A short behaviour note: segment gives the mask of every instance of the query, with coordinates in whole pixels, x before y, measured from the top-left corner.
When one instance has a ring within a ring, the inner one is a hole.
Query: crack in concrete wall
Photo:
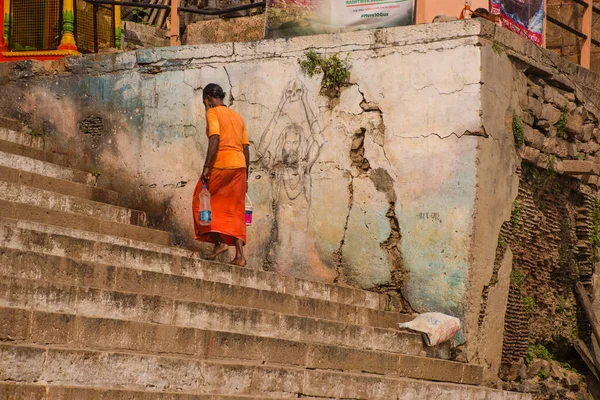
[[[354,189],[353,185],[354,181],[354,177],[349,173],[350,179],[348,186],[349,197],[348,204],[348,211],[347,213],[343,231],[343,235],[338,249],[334,254],[334,261],[336,269],[337,275],[334,281],[336,283],[345,281],[344,276],[342,264],[343,262],[343,247],[346,239],[346,235],[348,228],[349,221],[352,210],[354,203]]]
[[[348,209],[344,229],[344,233],[338,249],[335,253],[335,261],[338,274],[336,281],[345,280],[344,267],[344,254],[343,250],[351,214],[355,205],[354,182],[355,178],[368,178],[372,183],[376,191],[384,194],[389,206],[385,213],[389,226],[389,234],[387,238],[379,243],[379,247],[387,254],[391,278],[387,283],[374,285],[371,290],[387,294],[390,307],[395,310],[407,312],[414,311],[402,293],[402,288],[408,276],[402,255],[401,246],[402,236],[398,219],[396,215],[396,207],[397,197],[394,187],[395,180],[386,169],[381,167],[373,168],[365,155],[365,140],[367,134],[374,134],[361,125],[352,135],[349,154],[352,170],[347,172],[351,178],[348,185],[349,197]],[[377,143],[382,149],[385,159],[391,164],[385,151],[385,125],[383,119],[383,112],[376,103],[367,101],[358,84],[353,84],[361,95],[360,108],[357,120],[365,122],[362,116],[371,113],[376,113],[379,117],[377,128],[382,134],[381,140]],[[369,226],[365,222],[365,229],[370,230]]]

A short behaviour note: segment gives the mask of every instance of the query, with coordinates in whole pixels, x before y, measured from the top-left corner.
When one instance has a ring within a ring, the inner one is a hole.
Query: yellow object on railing
[[[115,30],[115,47],[118,49],[122,48],[121,47],[122,34],[121,21],[121,6],[114,6],[114,10]],[[115,1],[119,1],[121,0],[117,0]]]
[[[73,0],[63,0],[63,8],[62,12],[63,22],[63,33],[60,45],[59,44],[58,50],[66,51],[72,54],[79,54],[75,40],[74,33],[75,20],[74,11]]]

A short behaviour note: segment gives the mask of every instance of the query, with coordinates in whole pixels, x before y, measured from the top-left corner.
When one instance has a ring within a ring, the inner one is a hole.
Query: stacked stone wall
[[[548,390],[569,391],[569,385],[550,373],[548,378],[541,378],[531,372],[539,365],[530,360],[538,356],[532,349],[541,345],[560,363],[544,361],[548,371],[565,362],[582,372],[586,370],[572,344],[576,338],[582,339],[591,347],[591,329],[574,293],[575,282],[582,282],[591,288],[595,270],[595,250],[591,238],[598,222],[593,217],[598,188],[598,167],[600,163],[600,133],[596,102],[566,75],[558,77],[535,69],[526,72],[527,95],[520,98],[521,110],[512,115],[511,126],[523,162],[517,172],[519,176],[519,191],[513,205],[510,219],[503,224],[499,236],[494,270],[496,275],[508,247],[512,255],[512,270],[505,318],[501,377],[508,381],[519,381],[505,384],[505,388],[548,394]]]

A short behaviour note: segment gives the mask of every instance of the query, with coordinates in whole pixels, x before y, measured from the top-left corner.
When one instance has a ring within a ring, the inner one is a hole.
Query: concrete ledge
[[[5,277],[0,284],[1,299],[0,306],[19,308],[27,308],[37,311],[59,313],[97,318],[105,318],[170,325],[180,327],[241,333],[252,332],[257,336],[277,338],[296,341],[303,340],[318,343],[412,355],[420,355],[423,350],[432,357],[449,358],[449,343],[433,348],[425,347],[419,335],[394,329],[376,328],[321,319],[237,306],[229,306],[198,301],[181,301],[169,297],[138,294],[134,293],[46,283],[35,280]]]
[[[118,205],[119,194],[109,190],[56,178],[51,177],[7,167],[0,166],[0,180],[16,184],[29,186],[35,188],[62,194],[114,205]]]
[[[9,346],[0,346],[1,364],[15,360],[24,360],[18,368],[6,370],[5,379],[13,379],[18,369],[31,371],[26,378],[20,378],[23,384],[51,385],[72,386],[71,390],[78,394],[78,399],[86,399],[86,391],[94,390],[112,394],[121,392],[113,390],[126,387],[132,390],[142,390],[148,387],[156,394],[176,390],[182,394],[202,394],[248,396],[261,396],[265,398],[316,396],[320,398],[355,398],[377,400],[401,399],[405,400],[483,398],[491,400],[526,400],[532,397],[527,394],[506,392],[480,387],[423,381],[362,373],[358,374],[275,366],[261,366],[249,363],[230,363],[166,357],[144,356],[123,353],[82,351],[54,348]]]
[[[171,244],[171,235],[169,232],[156,230],[126,223],[116,222],[91,216],[42,207],[24,203],[20,203],[4,200],[0,200],[0,217],[18,219],[31,221],[105,235],[115,236],[167,246]]]
[[[19,155],[0,151],[0,166],[45,176],[52,178],[71,181],[75,183],[90,185],[94,185],[95,179],[92,174],[44,161],[42,161]]]
[[[8,201],[12,203],[14,208],[18,203],[25,207],[33,206],[49,210],[89,217],[117,223],[128,224],[144,227],[146,227],[146,217],[144,212],[116,206],[77,197],[40,189],[8,181],[4,181],[4,176],[0,176],[0,201]]]
[[[96,349],[133,352],[143,355],[155,355],[177,357],[193,357],[197,359],[252,362],[268,365],[283,365],[313,369],[326,369],[344,371],[373,373],[382,375],[477,385],[481,383],[482,367],[438,359],[416,356],[355,349],[332,345],[324,345],[300,341],[292,341],[246,334],[170,326],[102,318],[90,318],[66,314],[48,313],[15,308],[0,308],[0,317],[5,323],[0,325],[0,340],[9,340],[17,345],[56,346],[67,347],[75,350]]]
[[[412,316],[398,313],[381,311],[298,295],[288,294],[205,280],[128,268],[128,265],[110,265],[70,260],[68,258],[36,253],[26,250],[19,250],[0,247],[0,275],[7,277],[30,279],[61,285],[83,286],[97,289],[114,290],[146,295],[161,296],[187,301],[197,301],[234,306],[250,307],[265,310],[374,327],[396,329],[398,323],[412,320]]]
[[[15,249],[25,250],[71,258],[77,261],[102,263],[108,265],[124,265],[129,268],[180,275],[188,277],[276,292],[330,301],[383,311],[387,304],[386,296],[362,290],[300,279],[269,272],[238,267],[199,259],[197,253],[179,248],[154,245],[150,243],[136,242],[124,238],[112,237],[26,221],[19,221],[0,218],[0,230],[5,238],[3,246]]]
[[[46,151],[24,144],[16,143],[10,140],[4,140],[0,139],[0,151],[13,154],[27,157],[60,165],[68,167],[69,165],[66,155]],[[38,142],[33,137],[29,143]],[[7,137],[11,139],[15,136],[12,135]],[[2,136],[0,132],[0,137]]]

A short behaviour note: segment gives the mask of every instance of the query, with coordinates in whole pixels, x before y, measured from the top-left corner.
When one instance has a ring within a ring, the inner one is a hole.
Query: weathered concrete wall
[[[7,85],[6,90],[24,98],[15,112],[31,116],[31,123],[52,128],[57,149],[82,148],[83,158],[73,161],[100,174],[99,182],[123,192],[125,201],[149,210],[155,225],[172,230],[181,242],[189,244],[191,235],[190,196],[202,163],[206,144],[200,89],[208,82],[219,82],[231,95],[227,102],[245,116],[254,146],[250,194],[256,207],[248,248],[251,265],[325,281],[339,279],[367,288],[403,287],[403,295],[415,310],[433,309],[463,316],[468,278],[476,172],[474,166],[479,137],[471,135],[480,128],[480,51],[477,45],[481,25],[472,23],[432,27],[418,27],[289,40],[136,51],[102,59],[86,58],[68,60],[69,75],[31,80]],[[308,79],[300,74],[297,61],[307,47],[332,46],[332,51],[349,52],[353,68],[352,85],[344,90],[337,105],[319,95],[320,79]],[[283,133],[291,125],[302,132],[297,150],[303,162],[297,169],[282,162]]]
[[[335,281],[399,295],[406,306],[418,311],[440,311],[461,317],[466,326],[458,341],[467,338],[468,359],[486,365],[494,376],[500,361],[503,323],[511,264],[507,260],[498,271],[493,268],[500,225],[509,218],[518,182],[515,171],[519,162],[510,125],[520,94],[527,95],[520,68],[547,60],[564,67],[583,83],[591,77],[516,36],[480,20],[467,21],[284,40],[140,50],[117,55],[68,59],[65,64],[0,65],[2,115],[21,117],[34,131],[46,133],[48,146],[74,155],[72,162],[99,175],[99,184],[123,192],[123,203],[149,211],[149,222],[172,232],[177,243],[192,245],[191,195],[203,163],[207,143],[200,89],[209,82],[219,82],[228,93],[227,103],[245,117],[253,146],[249,194],[255,205],[254,224],[249,229],[248,253],[250,266],[323,281]],[[320,95],[320,79],[302,76],[297,61],[307,49],[348,54],[352,67],[351,83],[334,102]],[[486,313],[480,326],[482,295],[487,289]],[[294,131],[300,139],[285,147]],[[499,283],[489,290],[491,279]]]
[[[473,339],[469,344],[472,358],[489,368],[489,378],[495,376],[500,366],[504,320],[511,269],[512,256],[509,248],[499,271],[494,269],[494,264],[496,253],[494,249],[502,223],[510,218],[510,210],[518,189],[518,178],[515,173],[519,163],[510,126],[513,110],[518,109],[518,93],[526,94],[526,86],[523,79],[507,55],[493,50],[491,46],[483,46],[481,52],[481,80],[483,84],[481,90],[481,118],[488,140],[479,140],[476,163],[477,187],[473,218],[474,227],[471,254],[468,299],[468,309],[473,311],[467,314],[466,321],[467,328]],[[486,303],[481,302],[486,286],[490,287]],[[481,313],[473,312],[485,306],[485,317],[479,323]],[[498,282],[494,285],[489,284],[494,278]]]
[[[187,25],[185,34],[183,39],[185,44],[190,45],[195,45],[207,43],[218,43],[235,41],[238,42],[244,42],[260,40],[264,38],[265,26],[265,13],[253,16],[224,19],[219,18],[195,22]]]

